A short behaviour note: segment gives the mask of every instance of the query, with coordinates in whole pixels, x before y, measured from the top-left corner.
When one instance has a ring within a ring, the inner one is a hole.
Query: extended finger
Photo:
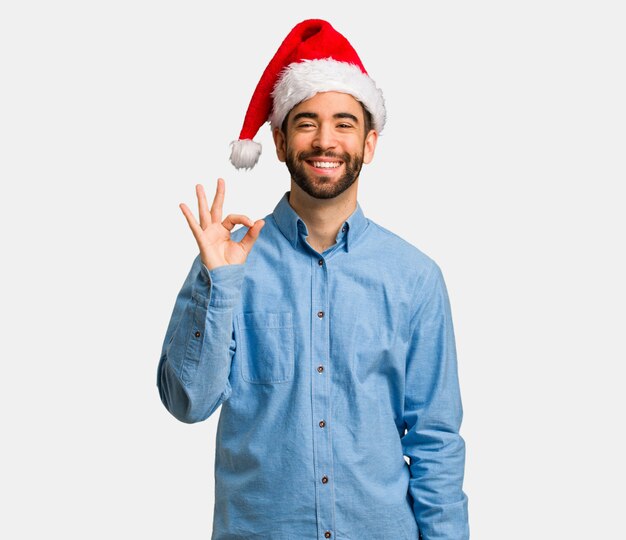
[[[240,242],[242,249],[248,254],[249,254],[255,242],[259,236],[261,230],[265,223],[265,220],[257,220],[242,239]]]
[[[187,206],[182,202],[179,206],[181,209],[195,238],[197,239],[202,230],[200,226],[196,220],[193,214]]]
[[[218,223],[222,221],[222,211],[224,199],[225,189],[225,183],[222,178],[218,178],[217,182],[216,193],[210,211],[213,224],[214,223]]]
[[[222,224],[226,229],[230,231],[237,224],[242,224],[246,226],[250,227],[255,223],[251,219],[244,215],[238,214],[230,214],[223,220]]]
[[[211,216],[209,211],[208,206],[206,195],[202,184],[196,184],[196,191],[198,200],[199,218],[199,223],[202,230],[206,229],[206,228],[211,222]]]

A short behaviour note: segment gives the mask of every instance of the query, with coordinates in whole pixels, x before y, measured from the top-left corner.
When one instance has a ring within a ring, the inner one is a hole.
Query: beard
[[[347,153],[339,154],[330,151],[324,152],[302,152],[297,154],[287,149],[286,165],[294,182],[307,194],[318,199],[328,199],[336,197],[348,189],[357,179],[363,164],[363,153],[351,155]],[[306,170],[306,161],[317,157],[322,157],[342,159],[345,169],[344,174],[335,182],[331,176],[317,176]]]

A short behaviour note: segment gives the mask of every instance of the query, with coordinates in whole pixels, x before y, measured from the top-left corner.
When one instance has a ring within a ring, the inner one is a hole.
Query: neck
[[[336,237],[345,220],[355,211],[357,204],[357,198],[358,178],[352,186],[338,196],[330,199],[318,199],[311,196],[304,191],[292,181],[289,197],[289,204],[303,220],[307,227],[309,235],[306,239],[310,245],[320,253],[336,243]]]

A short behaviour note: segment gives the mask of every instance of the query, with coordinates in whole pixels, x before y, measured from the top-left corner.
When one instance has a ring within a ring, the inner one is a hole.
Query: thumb
[[[251,228],[249,229],[240,242],[242,246],[246,253],[249,253],[252,247],[259,236],[261,230],[265,224],[265,220],[257,220]]]

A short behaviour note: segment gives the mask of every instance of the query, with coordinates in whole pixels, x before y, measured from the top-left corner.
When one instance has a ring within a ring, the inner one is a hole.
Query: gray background
[[[622,532],[624,500],[624,305],[624,203],[626,106],[624,7],[620,1],[420,2],[409,5],[355,2],[273,3],[126,2],[3,2],[0,8],[0,213],[2,241],[2,434],[0,483],[3,501],[0,535],[4,538],[209,538],[213,506],[213,453],[217,415],[193,427],[178,422],[161,406],[155,382],[162,341],[175,297],[198,249],[177,204],[194,205],[194,183],[202,182],[212,194],[218,175],[226,179],[225,213],[245,213],[255,220],[269,213],[290,184],[285,169],[275,160],[268,126],[258,134],[265,150],[254,172],[236,172],[228,162],[229,142],[237,137],[248,102],[263,69],[291,27],[304,18],[324,17],[348,37],[386,96],[389,118],[373,163],[362,172],[359,200],[367,216],[418,246],[442,266],[452,302],[465,413],[462,433],[467,443],[466,491],[469,497],[472,537],[479,540],[616,538]]]

